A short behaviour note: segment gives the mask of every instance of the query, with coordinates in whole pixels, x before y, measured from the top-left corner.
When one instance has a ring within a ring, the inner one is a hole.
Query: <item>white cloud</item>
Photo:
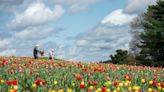
[[[124,13],[122,9],[117,9],[119,10],[116,10],[107,15],[98,25],[91,30],[82,34],[79,34],[75,43],[78,49],[74,50],[75,49],[71,48],[71,51],[74,51],[75,56],[70,56],[72,60],[92,61],[98,61],[105,60],[110,58],[109,55],[115,53],[115,50],[120,49],[128,50],[129,49],[129,45],[128,45],[131,40],[132,37],[130,33],[129,34],[130,29],[129,24],[133,19],[133,18],[137,16],[138,15],[128,14]],[[78,54],[79,53],[81,54]]]
[[[70,11],[71,13],[75,13],[80,11],[84,11],[87,10],[88,6],[87,4],[85,5],[78,4],[74,4],[70,6]]]
[[[77,43],[78,46],[82,46],[86,44],[87,41],[85,40],[78,40]]]
[[[148,7],[148,5],[152,5],[156,4],[156,1],[158,0],[128,0],[127,3],[126,8],[125,6],[124,12],[129,13],[141,14],[145,12],[146,12],[146,11]]]
[[[128,49],[125,44],[129,42],[131,38],[131,36],[129,32],[130,28],[128,26],[116,27],[118,26],[109,27],[99,26],[94,30],[90,31],[90,32],[83,35],[79,38],[78,38],[77,42],[77,46],[82,47],[98,48],[103,49],[114,49],[114,50],[119,48],[123,48]]]
[[[3,12],[11,12],[15,10],[17,8],[15,7],[20,5],[25,1],[23,0],[0,0],[0,11]]]
[[[9,46],[13,41],[13,39],[11,38],[9,39],[8,37],[7,39],[6,39],[1,40],[0,38],[0,48],[4,48]]]
[[[57,20],[58,19],[63,15],[64,11],[63,7],[59,5],[56,5],[51,11],[51,9],[47,7],[42,3],[36,2],[38,3],[34,3],[30,5],[29,6],[24,12],[19,14],[20,13],[16,14],[16,15],[15,19],[11,21],[12,22],[8,25],[6,26],[10,26],[9,27],[14,29],[17,28],[25,27],[29,26],[36,25],[48,22]]]
[[[14,56],[16,52],[16,49],[6,49],[8,50],[0,51],[0,55],[3,56]]]
[[[113,26],[114,25],[118,25],[119,26],[124,25],[128,23],[135,17],[136,17],[136,15],[132,15],[124,13],[123,14],[123,10],[121,9],[117,9],[119,10],[116,10],[111,13],[104,18],[101,22],[103,24],[107,24]]]
[[[55,34],[56,30],[52,28],[37,27],[29,27],[19,32],[16,32],[15,35],[16,38],[20,39],[29,40],[27,39],[33,40],[40,39],[48,37],[52,34],[53,34],[53,31]]]
[[[77,0],[54,0],[55,4],[56,3],[62,4],[60,3],[70,4],[70,5],[79,3],[83,4],[87,4],[94,3],[100,0],[78,0],[78,3]]]
[[[53,2],[55,3],[64,5],[68,7],[69,12],[74,13],[81,11],[87,10],[89,6],[98,2],[102,0],[77,0],[79,1],[75,0],[54,0]]]

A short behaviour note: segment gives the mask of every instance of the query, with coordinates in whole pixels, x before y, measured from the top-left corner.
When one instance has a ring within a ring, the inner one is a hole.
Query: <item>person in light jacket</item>
[[[52,48],[49,53],[49,58],[51,61],[54,57],[54,50]]]

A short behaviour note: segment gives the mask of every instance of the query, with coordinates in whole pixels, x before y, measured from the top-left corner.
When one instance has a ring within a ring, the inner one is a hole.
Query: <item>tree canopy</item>
[[[153,5],[149,6],[147,12],[144,14],[143,19],[141,22],[142,28],[145,30],[139,34],[140,39],[139,40],[140,43],[137,46],[140,50],[139,56],[142,61],[143,61],[142,63],[146,65],[155,65],[159,66],[160,65],[164,65],[164,2],[163,0],[159,0],[156,5]]]

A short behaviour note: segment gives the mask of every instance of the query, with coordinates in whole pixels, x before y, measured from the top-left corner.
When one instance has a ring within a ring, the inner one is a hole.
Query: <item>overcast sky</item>
[[[129,24],[135,17],[146,12],[148,5],[156,4],[155,3],[156,0],[0,0],[0,56],[33,56],[33,47],[37,44],[46,51],[46,56],[49,49],[55,49],[55,57],[58,58],[67,60],[88,61],[98,61],[105,60],[109,59],[109,54],[114,54],[116,49],[128,49],[129,45],[128,44],[132,37],[132,35],[128,32],[131,30]]]

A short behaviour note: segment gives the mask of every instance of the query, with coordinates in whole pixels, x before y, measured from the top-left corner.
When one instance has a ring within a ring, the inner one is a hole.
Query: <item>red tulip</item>
[[[155,86],[157,85],[157,83],[154,79],[152,85]]]
[[[18,81],[17,80],[13,80],[13,85],[17,85],[18,83]]]
[[[106,88],[104,87],[101,88],[102,91],[100,92],[106,92]]]
[[[44,85],[46,85],[46,82],[44,81],[41,83]]]
[[[106,69],[104,69],[103,72],[106,72]]]
[[[85,85],[84,84],[80,84],[80,89],[84,89],[85,87]]]
[[[96,85],[98,84],[95,80],[94,85],[94,86],[98,86]]]
[[[129,76],[127,80],[130,81],[131,81],[131,78]]]
[[[90,79],[89,81],[88,79],[88,85],[92,84],[91,83]]]
[[[72,66],[69,66],[70,69],[72,69]]]
[[[124,79],[128,78],[127,77],[127,75],[124,75]]]
[[[11,85],[12,83],[11,79],[10,81],[9,79],[6,83],[7,85]]]
[[[118,84],[119,83],[115,80],[114,82],[114,86],[117,86]]]
[[[39,77],[35,82],[35,84],[40,85],[41,79]]]
[[[83,79],[82,78],[79,74],[78,79],[79,81]]]
[[[164,87],[164,83],[160,86],[162,86],[163,89]]]

